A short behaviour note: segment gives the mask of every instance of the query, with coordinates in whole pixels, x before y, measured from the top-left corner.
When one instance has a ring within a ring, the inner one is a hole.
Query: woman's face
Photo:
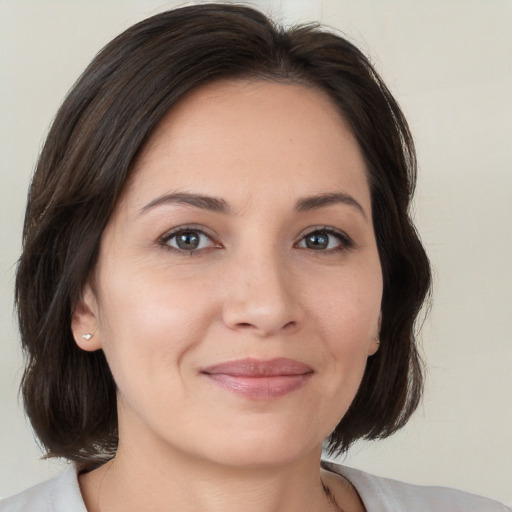
[[[368,357],[376,351],[382,291],[381,270],[373,228],[369,188],[363,159],[357,143],[325,93],[300,86],[269,82],[224,81],[211,84],[190,94],[162,122],[139,157],[131,179],[104,232],[97,268],[72,318],[76,341],[86,350],[103,349],[118,387],[120,449],[127,445],[236,465],[259,465],[283,463],[318,451],[322,442],[345,414],[358,389]],[[95,331],[89,342],[80,335]]]

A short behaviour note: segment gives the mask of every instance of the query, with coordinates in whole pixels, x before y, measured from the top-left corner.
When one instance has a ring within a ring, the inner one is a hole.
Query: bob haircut
[[[118,444],[116,386],[102,351],[86,352],[77,347],[71,331],[71,316],[97,260],[102,233],[130,175],[134,161],[163,117],[188,93],[204,84],[223,79],[269,80],[315,88],[326,92],[350,127],[364,155],[371,194],[373,219],[383,275],[382,320],[379,351],[369,359],[359,390],[351,406],[326,442],[331,453],[345,452],[356,439],[375,439],[389,436],[405,424],[418,405],[423,387],[422,364],[415,345],[415,320],[430,290],[430,265],[411,220],[408,210],[416,179],[415,151],[407,122],[392,95],[364,55],[345,38],[311,24],[285,28],[277,25],[256,9],[232,4],[204,4],[170,10],[142,21],[115,38],[95,58],[75,84],[57,114],[43,148],[30,187],[23,234],[23,249],[16,276],[16,302],[26,366],[22,381],[22,393],[27,414],[48,457],[63,457],[89,467],[113,457]]]

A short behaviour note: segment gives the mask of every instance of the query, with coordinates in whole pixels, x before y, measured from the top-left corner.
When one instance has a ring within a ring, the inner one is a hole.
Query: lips
[[[279,358],[270,360],[245,359],[226,362],[204,368],[200,372],[214,383],[224,388],[249,398],[258,399],[268,399],[280,397],[301,388],[313,374],[312,368],[305,364],[288,358]]]

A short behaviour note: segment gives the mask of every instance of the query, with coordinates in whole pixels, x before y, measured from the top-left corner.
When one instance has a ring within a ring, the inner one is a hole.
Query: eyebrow
[[[328,193],[311,196],[306,197],[298,200],[296,204],[295,209],[300,212],[312,210],[335,204],[345,204],[356,208],[366,220],[367,218],[366,214],[360,203],[350,195],[340,192],[335,193]]]
[[[184,204],[193,206],[198,208],[215,212],[227,214],[231,211],[229,205],[225,200],[221,198],[186,192],[177,192],[162,195],[154,199],[140,209],[140,213],[142,214],[155,207],[167,204]],[[328,193],[305,197],[298,200],[295,206],[296,211],[301,212],[313,210],[335,204],[345,204],[356,208],[366,220],[367,218],[366,214],[360,203],[351,196],[341,192],[335,193]]]
[[[230,209],[228,204],[224,199],[185,192],[177,192],[163,195],[151,201],[140,210],[141,215],[154,207],[166,204],[184,204],[211,211],[223,213],[229,213]]]

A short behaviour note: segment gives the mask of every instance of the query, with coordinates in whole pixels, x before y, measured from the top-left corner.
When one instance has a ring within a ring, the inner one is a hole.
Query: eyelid
[[[157,238],[157,244],[171,251],[174,251],[178,253],[189,254],[198,254],[212,247],[223,247],[217,240],[216,242],[214,235],[210,233],[208,229],[201,225],[193,224],[187,224],[174,227],[167,231]],[[168,243],[173,237],[182,232],[186,232],[187,231],[191,231],[199,233],[207,237],[211,240],[212,244],[210,247],[206,248],[186,251],[186,250],[178,249],[169,245]]]
[[[340,246],[333,249],[318,250],[306,248],[300,248],[319,253],[329,253],[346,250],[356,247],[356,244],[352,238],[345,232],[332,226],[326,225],[320,225],[318,226],[313,226],[309,227],[300,234],[296,245],[303,241],[307,236],[317,232],[323,232],[338,238],[340,242]]]

